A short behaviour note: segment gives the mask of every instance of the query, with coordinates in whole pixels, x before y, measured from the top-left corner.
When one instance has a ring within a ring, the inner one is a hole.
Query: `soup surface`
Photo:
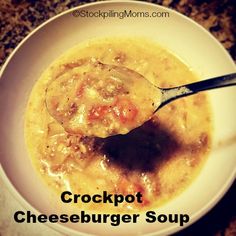
[[[181,61],[175,56],[161,47],[143,39],[121,38],[108,38],[92,40],[81,44],[71,49],[54,62],[42,75],[35,85],[30,96],[25,116],[25,138],[32,161],[36,169],[43,178],[46,184],[60,195],[62,191],[68,190],[74,193],[83,194],[102,194],[104,190],[109,193],[134,194],[140,191],[143,196],[143,203],[123,203],[116,207],[111,204],[96,203],[76,204],[81,209],[108,212],[114,211],[118,212],[141,211],[148,209],[153,209],[165,203],[185,189],[196,176],[207,157],[211,143],[211,115],[209,102],[205,93],[195,95],[177,100],[160,109],[148,122],[126,134],[113,136],[106,138],[86,137],[80,134],[66,131],[57,120],[50,115],[46,106],[45,97],[47,88],[52,81],[63,73],[70,73],[71,69],[68,65],[84,58],[94,58],[102,63],[123,66],[138,72],[159,87],[171,87],[193,82],[199,80],[192,71]],[[145,109],[146,105],[144,102],[140,107]]]

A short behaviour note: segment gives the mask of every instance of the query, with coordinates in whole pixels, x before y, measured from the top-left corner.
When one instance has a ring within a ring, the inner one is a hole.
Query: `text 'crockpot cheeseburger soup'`
[[[153,209],[167,202],[186,188],[197,175],[206,159],[210,148],[211,140],[211,116],[209,102],[205,93],[201,93],[174,101],[162,108],[146,122],[139,127],[125,134],[106,137],[86,136],[81,132],[70,132],[76,122],[81,122],[86,119],[86,130],[90,127],[96,131],[96,125],[101,124],[104,129],[110,125],[112,119],[124,128],[126,124],[130,125],[136,117],[148,107],[144,100],[131,101],[119,99],[124,91],[121,86],[114,91],[121,91],[112,94],[112,90],[102,88],[107,84],[99,77],[95,77],[93,64],[86,66],[82,63],[74,63],[90,60],[104,64],[121,66],[138,72],[158,87],[172,87],[193,82],[198,80],[190,68],[172,54],[159,46],[144,39],[120,38],[95,39],[71,49],[54,62],[42,75],[35,85],[30,96],[25,117],[25,138],[33,164],[49,187],[58,193],[58,199],[61,193],[67,190],[73,193],[81,194],[102,194],[105,190],[110,194],[134,195],[139,191],[142,195],[143,203],[123,203],[116,207],[111,204],[97,203],[77,204],[78,208],[102,212],[122,212],[143,211],[147,209]],[[81,120],[72,119],[74,113],[86,106],[86,98],[79,108],[73,99],[83,99],[83,93],[94,95],[80,80],[81,73],[89,82],[93,81],[104,95],[109,97],[115,105],[105,109],[102,100],[97,99],[97,104],[90,104],[90,109],[83,113]],[[50,89],[65,89],[64,96],[51,96],[50,105],[54,106],[55,115],[50,114],[46,101],[46,91],[51,83]],[[52,88],[52,82],[61,78],[63,88]],[[80,84],[79,88],[70,90],[68,86],[75,87]],[[108,121],[105,115],[108,110],[110,114]],[[73,95],[67,91],[76,91]],[[67,122],[69,125],[63,126],[63,122]],[[57,104],[62,104],[63,109]],[[66,107],[66,113],[62,111]],[[73,126],[69,121],[73,120]],[[55,119],[56,114],[59,118]]]

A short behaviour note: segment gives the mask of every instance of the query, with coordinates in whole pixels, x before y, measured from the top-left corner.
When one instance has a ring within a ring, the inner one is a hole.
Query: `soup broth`
[[[40,173],[46,184],[60,196],[61,192],[66,190],[80,194],[102,194],[104,190],[112,194],[135,194],[139,191],[143,197],[142,203],[123,203],[116,207],[110,204],[97,203],[77,204],[79,208],[101,212],[124,212],[141,211],[158,207],[179,194],[191,183],[200,170],[207,157],[211,143],[211,118],[210,105],[206,94],[202,93],[177,100],[160,109],[153,117],[141,126],[124,135],[117,135],[107,138],[85,137],[79,134],[73,134],[66,132],[62,126],[50,115],[45,104],[45,91],[52,80],[65,71],[71,69],[65,66],[77,60],[90,57],[94,58],[105,64],[120,65],[138,72],[158,87],[171,87],[193,82],[198,80],[197,76],[177,57],[158,45],[143,39],[121,38],[94,39],[81,44],[69,50],[47,68],[35,85],[30,96],[25,116],[25,137],[31,159],[36,170]],[[146,104],[140,104],[141,108],[145,109]]]

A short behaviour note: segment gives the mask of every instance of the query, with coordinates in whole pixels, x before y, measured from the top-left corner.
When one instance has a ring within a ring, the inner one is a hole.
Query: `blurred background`
[[[24,37],[35,28],[53,16],[76,6],[95,1],[91,0],[81,1],[73,0],[0,0],[0,68],[8,56]],[[236,34],[236,0],[169,0],[157,0],[155,1],[145,1],[169,7],[191,18],[200,24],[214,35],[223,45],[231,55],[236,62],[236,46],[235,42]],[[236,236],[236,183],[234,183],[231,188],[221,201],[206,215],[200,220],[191,226],[174,236]],[[54,236],[58,236],[62,235],[42,224],[20,224],[14,223],[13,216],[14,212],[23,209],[15,199],[11,195],[6,188],[1,178],[0,179],[0,236],[26,236],[30,235],[35,236],[47,235]]]

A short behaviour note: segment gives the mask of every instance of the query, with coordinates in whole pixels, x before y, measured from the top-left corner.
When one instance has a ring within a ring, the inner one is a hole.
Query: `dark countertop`
[[[0,42],[0,66],[3,64],[7,57],[22,39],[31,31],[49,18],[67,9],[89,2],[95,2],[93,1],[59,0],[37,0],[0,0]],[[212,33],[223,45],[229,52],[236,62],[236,46],[235,42],[236,34],[236,4],[235,0],[224,0],[220,1],[214,0],[160,0],[152,1],[148,1],[172,8],[191,18],[200,24]],[[210,212],[197,222],[191,226],[175,235],[177,236],[188,236],[209,235],[219,236],[223,235],[230,236],[236,236],[236,184],[235,182],[229,191],[224,197]],[[0,235],[2,235],[1,229],[0,231]]]
[[[89,2],[94,2],[94,0],[87,1],[85,0],[80,1],[72,0],[14,0],[0,0],[0,9],[1,13],[0,20],[0,28],[1,33],[0,38],[1,42],[0,49],[0,65],[4,62],[6,58],[21,40],[31,31],[49,18],[61,12],[73,7]],[[205,1],[201,0],[159,0],[153,1],[149,0],[146,2],[151,2],[172,8],[191,18],[203,26],[213,34],[224,46],[236,61],[236,46],[235,42],[236,28],[236,18],[232,16],[236,14],[235,0],[224,0],[220,1],[216,0],[209,0]]]

